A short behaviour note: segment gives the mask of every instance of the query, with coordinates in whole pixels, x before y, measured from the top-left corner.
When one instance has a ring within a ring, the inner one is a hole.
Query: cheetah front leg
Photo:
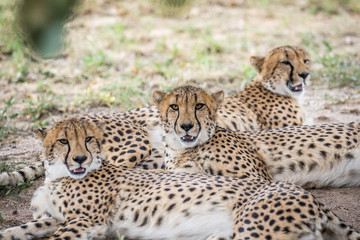
[[[50,218],[46,218],[35,220],[19,226],[6,229],[4,231],[0,231],[0,239],[31,239],[50,236],[56,231],[61,223],[61,222],[57,220],[54,218],[48,217]]]
[[[59,228],[57,230],[54,234],[49,240],[60,240],[75,239],[79,240],[98,239],[105,239],[106,237],[107,228],[104,224],[100,224],[96,225],[89,220],[85,218],[78,218],[70,221],[65,224]]]

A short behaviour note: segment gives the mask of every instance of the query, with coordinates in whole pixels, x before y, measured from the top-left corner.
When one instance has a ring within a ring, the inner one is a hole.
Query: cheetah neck
[[[163,126],[162,130],[162,141],[164,148],[165,158],[164,160],[166,169],[173,169],[175,166],[177,162],[177,158],[185,151],[189,150],[190,149],[194,149],[201,145],[205,144],[207,142],[214,136],[217,125],[218,124],[214,124],[214,127],[208,129],[208,131],[202,130],[198,137],[198,141],[194,145],[189,147],[185,146],[180,142],[178,137],[172,131]]]

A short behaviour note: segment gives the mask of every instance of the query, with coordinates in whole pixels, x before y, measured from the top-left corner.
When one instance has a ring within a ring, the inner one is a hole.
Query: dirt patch
[[[31,188],[26,189],[20,192],[17,197],[12,196],[0,197],[0,207],[2,215],[5,221],[1,223],[2,228],[6,228],[19,225],[27,222],[32,220],[32,213],[30,209],[30,204],[32,196],[34,192],[38,187],[42,185],[43,181],[43,177],[35,181]]]

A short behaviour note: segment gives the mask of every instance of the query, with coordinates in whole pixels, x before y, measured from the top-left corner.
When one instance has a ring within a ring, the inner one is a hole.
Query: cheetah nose
[[[301,72],[303,73],[298,74],[301,78],[306,79],[307,77],[310,73],[308,72]]]
[[[194,125],[191,123],[187,123],[185,124],[181,124],[180,126],[183,130],[188,131],[192,128],[193,128]]]
[[[73,159],[74,161],[80,164],[81,164],[86,161],[87,157],[88,156],[82,155],[84,156],[75,156]]]

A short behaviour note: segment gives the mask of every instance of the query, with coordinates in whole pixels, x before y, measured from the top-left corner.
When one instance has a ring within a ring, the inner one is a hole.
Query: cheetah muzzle
[[[304,88],[304,83],[301,83],[297,85],[293,86],[292,81],[288,81],[287,86],[290,90],[290,91],[299,93],[303,92]]]

